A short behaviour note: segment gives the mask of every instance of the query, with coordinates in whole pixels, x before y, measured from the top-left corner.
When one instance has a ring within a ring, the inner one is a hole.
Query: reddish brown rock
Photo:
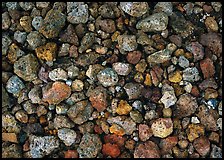
[[[140,61],[142,54],[140,51],[133,51],[128,53],[126,58],[128,62],[132,64],[136,64]]]
[[[45,92],[43,94],[43,98],[42,100],[49,103],[50,104],[58,104],[62,101],[66,99],[70,96],[71,92],[71,88],[69,86],[62,82],[57,81],[53,83],[52,87]]]
[[[113,158],[115,158],[119,156],[120,154],[120,150],[117,144],[105,143],[107,144],[103,144],[102,152],[104,155],[108,155],[112,157]]]
[[[149,128],[149,126],[145,124],[140,124],[138,127],[139,133],[139,137],[141,141],[146,141],[153,135],[152,132],[151,128]]]
[[[103,131],[100,126],[96,125],[94,127],[94,131],[98,134],[102,134],[103,132]]]
[[[107,143],[116,144],[120,147],[124,146],[124,143],[126,139],[125,137],[116,135],[114,134],[108,134],[104,136],[104,140],[106,144]]]
[[[135,149],[134,154],[134,158],[160,158],[160,152],[158,147],[155,143],[151,141],[148,141],[142,144],[139,144]]]
[[[154,66],[150,71],[151,77],[152,79],[152,83],[155,85],[153,86],[158,86],[159,82],[161,82],[163,73],[163,69],[159,66],[158,65]]]
[[[110,19],[105,19],[101,20],[99,19],[97,20],[96,21],[96,28],[99,28],[103,31],[108,33],[112,33],[116,31],[116,28],[114,20]]]
[[[69,24],[67,28],[64,32],[64,33],[60,35],[60,39],[59,40],[63,42],[67,42],[75,45],[76,46],[80,45],[79,44],[79,40],[77,35],[76,34],[74,27],[70,24]]]
[[[152,102],[157,103],[161,97],[161,93],[160,89],[156,87],[156,89],[155,87],[152,91],[152,95],[150,99]]]
[[[172,148],[177,144],[178,140],[177,136],[170,136],[164,139],[161,139],[159,146],[162,150],[161,149],[161,154],[166,154],[170,152],[171,153]]]
[[[194,140],[193,145],[197,152],[202,156],[206,156],[210,151],[210,143],[208,139],[204,136],[203,136],[201,137],[200,137]]]
[[[198,97],[200,94],[199,90],[197,86],[193,86],[191,90],[191,94],[196,97]]]
[[[78,156],[78,152],[75,150],[68,150],[64,152],[64,158],[80,158]]]
[[[107,94],[106,89],[101,86],[99,86],[95,88],[90,94],[89,100],[90,100],[93,107],[97,109],[98,112],[104,111],[106,109],[107,105]]]
[[[210,58],[206,58],[206,59],[200,61],[200,67],[202,71],[204,78],[206,79],[214,76],[215,72],[215,67],[212,60]]]

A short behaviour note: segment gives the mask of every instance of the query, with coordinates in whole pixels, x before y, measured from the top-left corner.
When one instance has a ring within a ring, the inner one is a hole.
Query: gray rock
[[[19,2],[20,7],[24,10],[27,11],[32,10],[30,9],[34,9],[32,8],[35,7],[35,6],[33,2]]]
[[[75,103],[85,99],[86,97],[84,93],[82,92],[76,92],[72,93],[72,94],[66,101],[66,103],[70,105],[74,105]]]
[[[100,7],[98,10],[98,11],[103,18],[115,18],[115,15],[113,10],[111,6],[112,5],[106,4],[104,4],[101,6]]]
[[[156,13],[160,12],[164,12],[169,16],[172,14],[173,8],[172,2],[159,2],[155,5],[154,10],[154,12],[158,12]]]
[[[190,67],[183,70],[183,80],[193,82],[198,81],[200,78],[198,70],[196,67]]]
[[[27,36],[27,41],[30,46],[32,50],[35,50],[36,48],[41,46],[45,44],[46,42],[46,40],[42,34],[41,34],[37,31],[34,31],[30,32]]]
[[[49,72],[49,78],[53,81],[60,81],[58,80],[66,81],[68,78],[67,72],[61,68],[57,68]]]
[[[76,138],[77,136],[75,131],[71,129],[65,128],[61,128],[63,129],[59,129],[58,132],[58,137],[64,142],[66,146],[71,146],[76,140]]]
[[[151,32],[162,31],[166,29],[168,24],[168,16],[163,12],[159,12],[161,13],[155,13],[146,18],[139,21],[136,25],[136,29],[139,29],[143,31],[144,32]]]
[[[97,76],[98,72],[104,69],[103,66],[102,66],[99,64],[92,64],[94,65],[89,65],[89,67],[87,71],[86,72],[86,76],[92,80],[93,80],[93,81],[97,79]]]
[[[171,59],[171,56],[172,52],[171,52],[167,49],[163,49],[165,50],[161,50],[152,54],[147,57],[147,61],[149,64],[152,63],[163,63]]]
[[[186,48],[189,52],[193,53],[194,58],[194,62],[198,61],[199,60],[203,59],[205,53],[204,52],[204,48],[200,43],[196,42],[192,42],[186,46]]]
[[[81,124],[85,123],[84,122],[88,121],[92,114],[93,110],[93,108],[90,103],[86,100],[85,101],[81,101],[76,103],[75,105],[71,106],[67,112],[68,117],[75,123],[80,125]]]
[[[7,34],[3,34],[2,37],[2,55],[6,55],[7,53],[7,49],[8,51],[9,46],[12,42],[12,41],[8,35]]]
[[[6,90],[10,93],[14,94],[12,95],[17,95],[24,87],[25,89],[25,86],[21,79],[17,76],[15,75],[13,75],[7,82],[6,86]]]
[[[79,75],[79,68],[73,65],[69,66],[67,69],[68,77],[71,79],[73,79]]]
[[[49,6],[50,2],[36,2],[36,7],[41,8],[47,8]]]
[[[19,43],[24,44],[26,40],[27,36],[27,33],[25,32],[16,31],[14,34],[14,39]]]
[[[107,68],[101,71],[97,74],[97,77],[99,81],[104,87],[115,86],[117,84],[118,80],[118,76],[116,72],[112,69],[111,68]]]
[[[10,133],[19,133],[21,129],[21,127],[15,119],[15,117],[9,113],[4,113],[2,116],[2,129],[3,129]]]
[[[211,2],[212,7],[213,7],[216,12],[219,12],[222,7],[222,3],[220,2]]]
[[[28,94],[29,99],[33,102],[31,103],[37,103],[37,104],[41,102],[42,97],[41,93],[42,95],[42,91],[41,86],[35,85],[30,91]]]
[[[174,88],[171,86],[167,84],[164,84],[162,88],[162,98],[160,100],[164,105],[165,108],[168,108],[176,103],[177,99],[175,95]]]
[[[212,144],[211,147],[212,147],[210,155],[210,158],[222,158],[222,149],[214,144]]]
[[[37,59],[33,54],[29,54],[27,55],[22,57],[17,61],[14,63],[14,72],[20,77],[24,80],[27,81],[32,81],[36,79],[37,79],[37,73],[39,69],[39,64]]]
[[[23,109],[28,113],[26,114],[32,114],[36,113],[36,107],[32,104],[30,100],[27,101],[22,104],[23,105]]]
[[[73,128],[75,126],[73,122],[71,121],[70,120],[70,119],[65,116],[61,115],[57,115],[54,119],[54,128],[58,129],[61,128]]]
[[[134,35],[119,35],[117,38],[120,51],[122,52],[126,51],[130,52],[128,51],[132,51],[136,50],[138,45],[136,40],[136,36]]]
[[[67,11],[68,15],[67,17],[67,21],[73,24],[86,23],[88,20],[89,15],[88,10],[88,6],[87,4],[83,4],[83,2],[67,2]]]
[[[59,114],[66,114],[69,108],[69,106],[64,104],[58,104],[60,105],[56,105],[56,113]]]
[[[78,148],[77,149],[77,150],[79,154],[79,158],[93,158],[97,157],[98,153],[100,153],[102,147],[102,143],[98,135],[97,134],[93,134],[85,133],[82,138]]]
[[[116,71],[118,75],[123,75],[124,76],[128,75],[131,71],[132,70],[132,66],[129,64],[128,63],[116,62],[117,63],[113,63],[113,65],[112,65],[114,70]]]
[[[135,17],[139,17],[145,14],[149,9],[148,3],[146,2],[120,2],[120,6],[123,11],[130,15]]]
[[[140,98],[141,92],[143,88],[143,85],[142,85],[138,83],[128,83],[126,84],[125,84],[124,88],[129,98],[129,100],[133,99],[137,99]]]
[[[38,32],[39,28],[43,25],[43,18],[40,16],[35,16],[32,21],[32,25]]]
[[[59,148],[59,141],[56,137],[52,136],[47,136],[41,137],[35,136],[31,136],[29,137],[30,145],[30,153],[33,159],[34,158],[42,158],[47,155],[48,155],[56,149]]]
[[[9,105],[9,96],[4,87],[2,83],[2,107],[5,107]]]
[[[95,40],[95,35],[93,34],[95,33],[89,32],[85,34],[81,41],[81,45],[78,50],[80,54],[81,53],[82,53],[92,46]]]
[[[8,8],[8,12],[10,10],[17,10],[19,7],[18,2],[6,2],[6,7]]]
[[[180,67],[185,68],[189,67],[189,60],[184,57],[185,56],[180,56],[178,60],[178,63]]]
[[[11,23],[10,17],[8,12],[4,12],[2,15],[2,29],[5,30],[6,30],[10,27]]]

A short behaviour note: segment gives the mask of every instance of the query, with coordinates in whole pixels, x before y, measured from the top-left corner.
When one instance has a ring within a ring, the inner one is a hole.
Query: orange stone
[[[125,140],[126,142],[126,138],[123,136],[119,136],[115,134],[108,134],[104,136],[104,140],[106,144],[107,143],[116,144],[120,147],[124,146]]]
[[[128,101],[122,100],[121,100],[116,110],[116,112],[120,115],[125,115],[129,114],[129,113],[132,109],[132,107],[126,102]]]
[[[151,76],[148,72],[145,77],[144,85],[145,84],[147,86],[152,86],[152,83]]]
[[[110,157],[115,158],[119,156],[120,154],[120,150],[117,144],[105,143],[107,144],[103,144],[102,153],[105,155],[112,156]]]
[[[49,103],[50,104],[58,104],[69,97],[71,93],[71,88],[63,82],[55,81],[57,82],[54,82],[52,86],[49,90],[44,93],[43,94],[43,98],[42,100]]]
[[[17,136],[15,133],[2,133],[2,140],[8,142],[18,143]]]
[[[68,150],[64,152],[64,158],[78,158],[78,152],[75,150]]]
[[[56,57],[57,45],[56,43],[50,42],[43,46],[41,46],[35,49],[35,51],[37,55],[38,58],[43,60],[50,61],[54,61]]]
[[[109,130],[110,130],[110,133],[113,133],[117,135],[122,136],[125,134],[125,130],[121,127],[118,125],[114,123],[113,125],[112,123],[112,125]]]

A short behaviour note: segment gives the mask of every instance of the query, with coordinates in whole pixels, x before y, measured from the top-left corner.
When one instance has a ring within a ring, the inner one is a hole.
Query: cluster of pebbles
[[[222,158],[222,4],[217,2],[59,2],[2,2],[2,142],[2,157],[7,158],[200,158]]]

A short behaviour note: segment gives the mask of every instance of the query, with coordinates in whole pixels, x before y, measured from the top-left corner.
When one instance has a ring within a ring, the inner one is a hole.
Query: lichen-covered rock
[[[120,6],[123,11],[134,17],[139,17],[145,14],[149,9],[148,3],[146,2],[120,2]]]
[[[62,13],[60,11],[51,9],[46,15],[45,19],[44,17],[43,25],[40,27],[39,32],[43,34],[46,38],[53,38],[57,37],[62,28],[64,27],[66,19],[65,15]]]
[[[150,141],[147,141],[142,144],[139,144],[135,149],[134,154],[134,158],[160,158],[160,154],[159,147],[154,142]]]
[[[7,53],[7,49],[8,51],[9,46],[12,42],[12,41],[8,35],[7,34],[3,34],[2,37],[2,55],[6,55]]]
[[[58,115],[54,118],[53,122],[54,124],[54,128],[58,129],[63,128],[73,128],[75,126],[73,122],[67,117],[63,115]]]
[[[92,64],[94,65],[89,65],[89,67],[87,71],[86,72],[86,76],[92,80],[96,80],[97,78],[97,76],[98,72],[104,69],[103,66],[102,66],[99,64]]]
[[[159,12],[157,13],[161,12],[165,12],[168,16],[172,15],[173,7],[173,6],[172,2],[159,2],[155,5],[154,10],[154,12]]]
[[[112,69],[111,68],[107,68],[105,69],[100,71],[97,75],[97,77],[100,83],[105,87],[113,86],[117,84],[118,80],[118,76],[116,72]]]
[[[78,50],[80,54],[81,53],[82,53],[92,46],[95,40],[95,36],[94,33],[90,32],[87,32],[83,37],[81,41],[81,45]]]
[[[78,148],[77,149],[77,150],[79,154],[79,158],[93,158],[97,157],[98,153],[100,152],[102,147],[102,143],[98,135],[97,134],[93,134],[85,133],[82,138]]]
[[[32,18],[29,16],[24,16],[20,18],[20,24],[26,32],[31,32],[32,30]]]
[[[156,120],[152,123],[152,124],[151,128],[154,136],[162,138],[164,138],[171,134],[173,131],[173,123],[171,119],[172,118],[160,118]]]
[[[35,49],[35,51],[37,55],[38,58],[43,60],[50,61],[55,61],[57,48],[57,44],[53,42],[50,42],[45,45],[39,47]]]
[[[20,145],[16,144],[12,144],[4,143],[3,141],[2,146],[2,158],[20,158],[24,157],[22,155],[22,149]]]
[[[20,57],[25,55],[25,52],[20,49],[15,43],[13,43],[9,46],[8,55],[7,56],[9,60],[12,64],[19,58],[20,58]]]
[[[32,81],[36,79],[37,79],[37,73],[39,68],[39,64],[36,57],[32,54],[28,54],[28,55],[22,57],[17,61],[14,63],[14,72],[20,77],[24,80],[27,81]]]
[[[154,64],[152,63],[156,64],[159,63],[163,63],[170,60],[171,58],[172,51],[171,53],[169,50],[165,49],[160,51],[159,51],[152,54],[147,57],[147,61],[150,65],[151,63]]]
[[[166,29],[168,24],[168,17],[165,12],[161,12],[159,13],[155,13],[151,15],[146,18],[139,21],[136,25],[136,29],[139,29],[143,31],[144,32],[149,32],[162,31]]]

